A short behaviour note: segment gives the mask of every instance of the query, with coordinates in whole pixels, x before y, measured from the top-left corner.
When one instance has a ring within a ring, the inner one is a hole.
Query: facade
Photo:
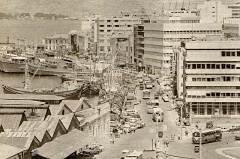
[[[178,75],[183,78],[182,88],[184,91],[183,97],[185,102],[189,103],[189,108],[190,114],[194,114],[192,118],[204,117],[209,118],[217,117],[232,118],[240,118],[240,93],[239,89],[240,73],[239,71],[240,67],[240,47],[239,45],[240,41],[227,41],[221,40],[219,41],[196,41],[188,42],[180,48],[180,52],[184,58],[182,66],[184,66],[182,73]]]
[[[239,2],[233,5],[229,5],[228,8],[229,9],[231,10],[231,16],[229,17],[236,18],[240,18],[240,3]]]
[[[177,18],[178,22],[172,20],[171,23],[156,23],[144,24],[144,62],[147,72],[150,73],[160,74],[164,76],[167,76],[175,73],[176,57],[174,54],[173,49],[180,46],[181,41],[190,41],[194,38],[195,39],[205,39],[207,35],[222,35],[222,25],[219,23],[208,23],[204,24],[199,22],[199,18],[188,19],[188,21],[188,22],[192,21],[192,23],[184,23],[180,23],[181,18]]]
[[[63,55],[68,52],[79,52],[80,46],[86,48],[85,43],[89,43],[85,41],[85,37],[87,40],[88,38],[87,34],[80,34],[75,30],[73,30],[66,34],[58,34],[49,36],[43,39],[43,44],[45,48],[45,51],[53,52],[57,52],[58,54],[56,55],[60,57]]]
[[[91,136],[97,137],[97,138],[100,143],[105,141],[108,140],[109,140],[110,134],[110,104],[108,103],[104,103],[98,105],[93,108],[88,109],[80,111],[75,113],[78,118],[80,122],[80,129],[85,132]]]
[[[232,13],[230,8],[226,5],[221,3],[221,1],[215,0],[207,0],[206,2],[205,0],[203,4],[198,4],[197,9],[200,11],[201,23],[222,23],[226,17],[231,17]]]
[[[144,54],[144,25],[135,25],[134,28],[134,48],[133,59],[133,63],[135,63],[137,67],[138,72],[139,71],[143,71],[145,69],[144,64],[143,58]]]
[[[96,28],[97,44],[97,53],[100,54],[105,54],[109,52],[110,48],[110,38],[113,32],[114,33],[116,34],[121,33],[126,34],[128,35],[133,34],[133,25],[137,24],[141,24],[149,21],[146,15],[147,14],[122,14],[122,16],[116,17],[106,18],[108,17],[98,17],[96,21],[95,20],[96,24],[97,30]]]

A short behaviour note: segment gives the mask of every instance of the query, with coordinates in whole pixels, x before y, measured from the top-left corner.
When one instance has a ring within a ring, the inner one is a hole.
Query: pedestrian
[[[165,142],[167,148],[169,144],[169,142],[168,137],[166,135]]]
[[[185,130],[185,136],[189,137],[188,136],[188,130]]]
[[[112,143],[114,144],[114,136],[112,139]]]
[[[182,139],[181,138],[181,136],[179,132],[178,134],[178,140]]]

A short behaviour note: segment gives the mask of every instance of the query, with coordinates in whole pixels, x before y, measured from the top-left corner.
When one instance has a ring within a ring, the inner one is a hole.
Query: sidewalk
[[[221,148],[215,149],[215,152],[220,155],[231,159],[238,159],[240,155],[240,147],[228,147],[226,148]]]

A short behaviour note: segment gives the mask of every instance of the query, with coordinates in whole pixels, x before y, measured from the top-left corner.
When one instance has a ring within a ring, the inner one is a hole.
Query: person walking
[[[185,136],[189,137],[188,136],[188,130],[185,130]]]
[[[168,137],[166,135],[165,142],[166,147],[168,147],[169,143]]]
[[[178,140],[182,139],[181,138],[181,136],[179,132],[178,134]]]

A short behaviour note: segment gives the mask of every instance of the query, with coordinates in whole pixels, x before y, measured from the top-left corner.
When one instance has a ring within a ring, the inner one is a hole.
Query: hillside
[[[99,14],[106,16],[109,16],[119,14],[122,12],[130,12],[128,11],[134,12],[138,11],[143,6],[148,13],[160,13],[164,2],[165,9],[175,9],[177,1],[177,8],[181,8],[184,1],[184,6],[188,9],[189,3],[190,4],[190,8],[194,8],[196,6],[196,2],[200,3],[205,0],[190,0],[190,3],[189,0],[39,0],[0,0],[0,8],[1,12],[14,13],[25,12],[29,12],[33,14],[37,12],[48,13],[54,13],[67,15],[72,16],[80,16],[84,13]],[[239,0],[222,0],[223,3],[228,4],[234,4]]]

